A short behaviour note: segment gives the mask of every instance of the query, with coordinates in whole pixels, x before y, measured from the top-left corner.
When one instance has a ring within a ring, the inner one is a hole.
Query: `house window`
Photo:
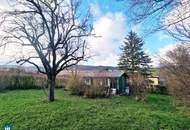
[[[103,81],[100,81],[100,85],[102,86],[103,85]]]
[[[91,85],[91,80],[89,79],[85,79],[85,84],[87,85]]]
[[[107,84],[110,88],[111,82],[111,81],[108,77],[107,82]]]

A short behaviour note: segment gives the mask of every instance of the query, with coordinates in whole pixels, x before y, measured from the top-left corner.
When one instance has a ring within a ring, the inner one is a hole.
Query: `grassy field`
[[[116,96],[109,99],[87,99],[80,97],[75,96],[71,96],[67,93],[60,90],[56,90],[56,96],[57,100],[52,103],[47,102],[44,94],[42,90],[29,90],[23,91],[14,91],[0,92],[0,130],[4,127],[5,124],[11,124],[13,129],[14,130],[159,130],[190,130],[190,111],[188,111],[188,108],[176,108],[171,105],[170,100],[168,96],[156,95],[149,95],[147,102],[137,102],[129,97],[124,97]]]

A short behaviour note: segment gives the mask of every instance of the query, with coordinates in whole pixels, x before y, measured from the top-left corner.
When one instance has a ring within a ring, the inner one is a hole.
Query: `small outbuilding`
[[[107,70],[103,71],[90,71],[80,72],[79,74],[83,79],[85,84],[90,85],[97,84],[95,85],[105,86],[103,85],[107,86],[112,89],[115,89],[117,94],[128,93],[129,89],[127,82],[127,76],[125,72],[123,71],[117,70],[109,71],[111,70]]]

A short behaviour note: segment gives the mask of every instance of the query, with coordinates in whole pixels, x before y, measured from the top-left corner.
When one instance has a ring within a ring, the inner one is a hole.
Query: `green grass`
[[[117,96],[107,99],[87,99],[80,97],[75,96],[71,96],[67,93],[60,90],[56,90],[56,101],[52,103],[47,102],[44,94],[42,90],[29,90],[23,91],[9,91],[0,93],[0,130],[3,130],[4,124],[11,124],[14,130],[159,130],[190,130],[190,112],[188,108],[176,108],[171,105],[169,96],[157,95],[149,95],[147,102],[138,102],[134,100],[130,97],[123,97]]]
[[[150,69],[151,74],[155,76],[159,74],[159,69]]]

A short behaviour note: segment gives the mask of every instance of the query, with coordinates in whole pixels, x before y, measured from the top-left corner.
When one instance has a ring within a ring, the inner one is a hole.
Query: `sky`
[[[127,14],[128,14],[127,9],[127,4],[124,2],[119,1],[115,0],[84,0],[82,4],[83,8],[80,10],[85,12],[89,9],[93,16],[92,20],[95,34],[101,37],[91,37],[87,39],[88,44],[92,58],[85,62],[79,64],[92,65],[118,66],[117,65],[119,56],[121,53],[120,47],[122,46],[124,39],[128,33],[128,32],[132,30],[136,32],[139,36],[143,38],[145,42],[144,48],[143,48],[146,53],[151,57],[153,62],[152,64],[155,68],[159,65],[157,56],[165,50],[171,49],[174,44],[175,46],[176,41],[166,33],[163,31],[157,32],[151,35],[145,36],[144,34],[144,30],[152,23],[142,24],[136,24],[136,25],[130,22],[130,19]],[[0,3],[0,7],[2,8],[6,8],[6,0],[1,0]],[[1,61],[7,60],[8,58],[1,53],[0,60]]]
[[[163,53],[163,50],[168,50],[172,48],[172,46],[176,44],[176,41],[169,35],[165,32],[164,31],[156,32],[154,34],[146,36],[144,32],[146,28],[150,28],[148,26],[152,24],[153,23],[139,24],[133,24],[128,16],[127,7],[127,3],[122,1],[119,2],[115,0],[89,0],[85,1],[87,5],[90,5],[91,10],[94,17],[94,24],[95,32],[100,35],[103,36],[99,39],[95,39],[91,38],[89,42],[93,49],[96,55],[90,60],[85,64],[87,64],[92,65],[90,64],[97,65],[110,65],[117,66],[119,56],[121,52],[120,47],[122,46],[124,39],[127,35],[130,30],[135,31],[138,35],[144,39],[145,43],[143,50],[151,57],[153,62],[152,65],[156,68],[159,64],[158,54]]]

